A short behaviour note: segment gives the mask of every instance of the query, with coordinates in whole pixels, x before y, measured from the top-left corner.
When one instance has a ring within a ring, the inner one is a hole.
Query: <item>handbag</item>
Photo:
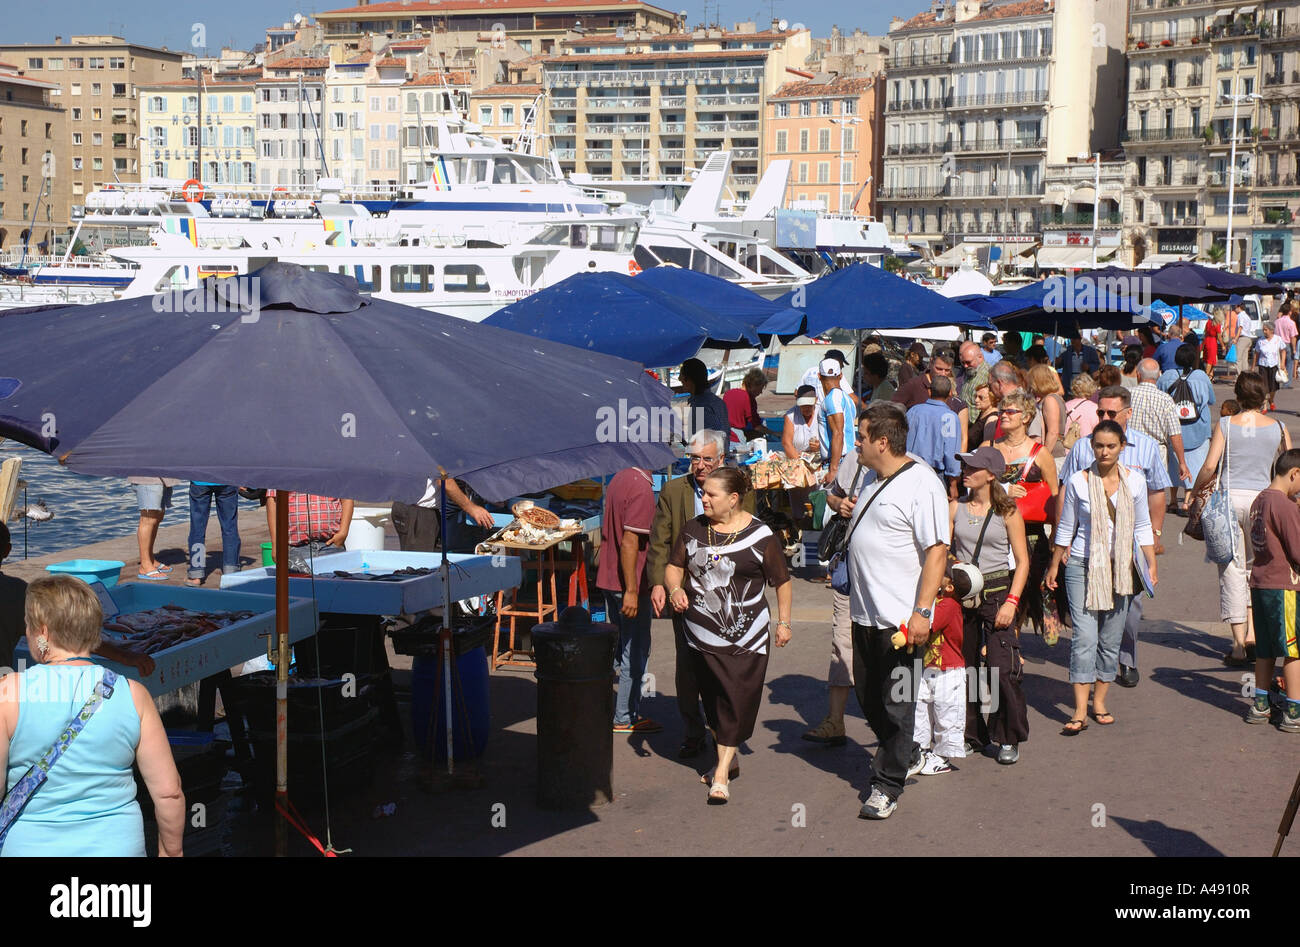
[[[1026,492],[1024,496],[1015,498],[1017,508],[1027,523],[1046,523],[1054,519],[1049,510],[1052,499],[1051,486],[1044,480],[1031,483],[1026,480],[1037,454],[1043,447],[1036,442],[1021,472],[1021,477],[1015,482],[1025,488]]]
[[[1279,365],[1276,370],[1275,375],[1276,381],[1280,384],[1286,384],[1289,380],[1288,374],[1283,366]]]
[[[849,544],[852,533],[864,518],[867,511],[876,498],[880,496],[892,481],[902,473],[915,465],[916,461],[909,461],[893,474],[885,480],[869,499],[855,518],[845,538],[843,546],[830,561],[831,571],[831,586],[834,591],[847,595],[851,592],[851,587],[847,563]]]
[[[82,708],[63,731],[55,742],[13,787],[0,803],[0,849],[2,849],[8,832],[30,800],[48,779],[49,772],[74,741],[86,724],[112,694],[119,675],[105,667],[102,679],[98,682]]]
[[[981,571],[982,582],[979,590],[961,603],[965,608],[978,608],[989,600],[991,596],[1009,590],[1011,583],[1011,573],[1008,568],[985,573]],[[978,570],[979,559],[986,533],[994,514],[991,503],[979,532],[972,556],[971,566]]]
[[[849,517],[835,515],[830,522],[823,525],[822,532],[819,542],[818,551],[819,560],[823,562],[830,562],[836,554],[846,547],[849,524]],[[860,462],[849,490],[849,496],[857,496],[857,486],[862,474],[862,466]]]
[[[1228,430],[1224,430],[1224,445],[1217,484],[1206,500],[1200,519],[1200,525],[1206,545],[1207,557],[1216,564],[1226,564],[1234,559],[1236,519],[1228,488],[1229,466],[1228,462],[1229,448]],[[1224,419],[1223,424],[1227,425],[1231,419]]]

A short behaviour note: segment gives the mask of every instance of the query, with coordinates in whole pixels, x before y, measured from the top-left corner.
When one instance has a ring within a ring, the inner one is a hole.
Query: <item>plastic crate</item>
[[[113,560],[77,559],[49,565],[45,568],[47,572],[58,574],[68,574],[87,583],[100,582],[107,588],[115,586],[119,581],[124,562]]]

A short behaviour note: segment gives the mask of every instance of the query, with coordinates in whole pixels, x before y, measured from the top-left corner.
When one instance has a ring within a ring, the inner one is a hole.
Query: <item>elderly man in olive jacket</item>
[[[702,514],[702,486],[707,477],[723,463],[727,433],[705,429],[697,432],[690,441],[691,472],[666,483],[660,493],[652,525],[647,563],[652,605],[656,617],[662,616],[666,606],[665,569],[671,551],[687,521]],[[705,746],[705,722],[701,711],[699,689],[686,650],[683,615],[673,613],[672,617],[676,647],[675,686],[679,711],[686,725],[687,735],[678,752],[679,758],[691,758],[700,754]],[[747,512],[754,512],[754,494],[751,490],[744,497],[742,508]]]

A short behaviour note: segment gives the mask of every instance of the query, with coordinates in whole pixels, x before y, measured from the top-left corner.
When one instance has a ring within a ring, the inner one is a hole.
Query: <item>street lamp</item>
[[[1098,151],[1091,156],[1095,166],[1094,205],[1092,236],[1092,268],[1096,270],[1098,261],[1098,249],[1097,245],[1098,235],[1098,219],[1099,215],[1101,155]]]
[[[1233,105],[1232,130],[1229,165],[1229,176],[1228,213],[1225,262],[1227,271],[1233,273],[1233,219],[1235,200],[1236,158],[1238,135],[1238,115],[1239,105],[1242,100],[1258,100],[1262,97],[1256,93],[1222,95],[1219,101],[1230,100]]]
[[[839,184],[839,207],[838,212],[842,212],[844,204],[843,199],[844,194],[843,187],[843,170],[846,127],[850,125],[856,125],[861,123],[861,117],[851,118],[829,118],[830,123],[841,126],[841,135],[839,153],[839,170],[838,174]]]

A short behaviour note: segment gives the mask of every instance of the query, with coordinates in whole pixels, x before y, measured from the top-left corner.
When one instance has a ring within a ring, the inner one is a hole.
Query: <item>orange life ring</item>
[[[642,272],[642,267],[634,260],[628,260],[628,271],[629,275],[634,276]]]
[[[287,192],[287,188],[283,186],[278,186],[273,189],[273,193],[278,192]]]
[[[204,195],[204,191],[203,187],[199,181],[194,179],[188,179],[182,187],[182,193],[187,202],[194,202],[201,201]],[[197,194],[191,198],[190,193],[192,189],[197,189]]]

